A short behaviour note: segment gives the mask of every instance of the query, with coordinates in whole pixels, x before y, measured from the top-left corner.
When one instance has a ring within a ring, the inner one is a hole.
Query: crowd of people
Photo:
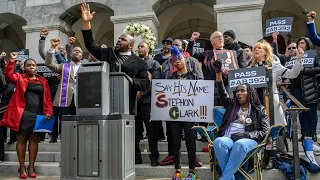
[[[20,166],[19,170],[20,178],[36,177],[34,166],[38,149],[38,143],[44,139],[44,133],[34,133],[33,128],[36,115],[45,115],[48,119],[52,116],[56,116],[55,123],[50,142],[57,142],[59,131],[59,122],[63,115],[76,115],[76,91],[77,72],[82,64],[99,61],[105,61],[109,63],[111,72],[124,71],[129,77],[129,104],[130,114],[135,116],[135,164],[142,164],[141,152],[139,147],[143,134],[145,124],[150,154],[151,167],[170,165],[174,164],[175,170],[173,179],[182,179],[180,157],[181,139],[185,140],[188,153],[189,171],[187,178],[196,180],[195,167],[201,167],[202,163],[196,158],[196,133],[192,128],[196,123],[165,121],[166,129],[161,121],[150,121],[151,107],[151,79],[209,80],[215,80],[215,94],[213,98],[215,105],[220,105],[226,108],[218,138],[214,142],[214,150],[222,173],[221,180],[235,179],[234,175],[247,153],[263,140],[270,127],[270,122],[265,106],[267,106],[263,88],[254,89],[248,84],[239,84],[233,94],[228,88],[228,72],[223,71],[221,60],[215,57],[215,50],[231,50],[235,52],[238,68],[264,67],[271,68],[275,84],[291,82],[290,90],[297,99],[310,110],[299,114],[301,129],[301,142],[306,138],[311,138],[317,143],[317,106],[319,102],[320,46],[320,39],[316,32],[314,21],[317,13],[311,12],[307,15],[308,21],[307,27],[309,37],[302,37],[296,42],[288,43],[286,54],[282,55],[278,51],[277,32],[273,32],[273,40],[270,44],[265,39],[258,40],[253,47],[242,47],[236,40],[235,31],[229,30],[222,33],[218,31],[211,34],[210,39],[213,49],[202,52],[193,51],[194,44],[200,36],[199,32],[193,32],[189,41],[178,39],[167,38],[162,41],[163,48],[159,54],[150,54],[150,44],[146,41],[140,41],[135,54],[133,50],[135,41],[132,35],[123,34],[119,37],[115,46],[98,45],[94,40],[90,22],[94,16],[88,5],[84,3],[81,7],[83,26],[82,34],[85,46],[90,53],[87,59],[83,57],[83,51],[81,47],[74,46],[76,39],[70,36],[69,43],[65,46],[61,45],[59,37],[50,40],[51,45],[49,50],[44,50],[48,29],[43,29],[40,34],[39,51],[46,67],[59,75],[49,81],[37,74],[37,65],[35,60],[31,58],[24,61],[16,61],[17,52],[11,52],[7,60],[5,51],[0,55],[0,88],[2,96],[0,106],[1,113],[0,130],[0,162],[4,161],[4,147],[3,142],[7,140],[7,128],[11,129],[9,144],[17,141],[16,148]],[[305,51],[312,49],[315,44],[318,55],[314,59],[314,67],[303,67],[302,60]],[[168,144],[168,156],[163,160],[159,162],[158,140],[165,140],[165,133]],[[285,116],[279,103],[273,110],[275,123],[286,124]],[[27,140],[29,155],[29,166],[25,167],[25,159]],[[275,86],[273,97],[273,102],[279,102],[279,93]],[[289,67],[285,64],[293,59],[297,62]],[[274,168],[271,158],[266,168]],[[206,122],[199,125],[207,126]]]

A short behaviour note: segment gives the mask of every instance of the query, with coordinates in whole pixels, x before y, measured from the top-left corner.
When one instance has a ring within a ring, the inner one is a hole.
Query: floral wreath
[[[135,37],[140,36],[141,34],[142,39],[147,43],[150,49],[149,55],[150,53],[151,55],[153,51],[154,51],[156,43],[156,38],[154,35],[154,34],[153,30],[149,27],[143,24],[137,23],[130,23],[132,24],[128,24],[124,30],[123,31],[123,32],[131,35]]]

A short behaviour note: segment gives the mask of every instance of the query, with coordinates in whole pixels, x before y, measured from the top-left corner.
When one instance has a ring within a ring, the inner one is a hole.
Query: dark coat
[[[121,66],[121,71],[126,73],[133,81],[129,88],[129,105],[130,113],[134,115],[135,103],[136,99],[137,91],[144,91],[148,89],[150,82],[148,78],[148,66],[146,62],[132,53],[132,54]],[[93,56],[101,61],[105,61],[109,63],[110,68],[110,72],[116,72],[118,67],[117,62],[119,62],[119,52],[112,47],[102,48],[94,41],[93,36],[91,30],[82,30],[85,45],[87,49]]]

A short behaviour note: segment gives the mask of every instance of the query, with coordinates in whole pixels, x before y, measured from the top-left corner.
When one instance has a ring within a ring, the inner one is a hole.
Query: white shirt
[[[73,68],[73,73],[75,74],[73,74],[75,78],[77,76],[77,72],[79,69],[81,65],[81,62],[78,62],[77,64],[72,61],[71,61]]]

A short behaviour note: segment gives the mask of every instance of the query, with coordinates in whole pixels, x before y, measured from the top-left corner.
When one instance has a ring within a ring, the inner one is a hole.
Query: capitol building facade
[[[262,38],[265,31],[265,23],[267,19],[278,17],[293,17],[294,19],[291,35],[281,36],[278,40],[280,52],[283,51],[288,42],[295,41],[302,36],[307,36],[306,24],[307,20],[306,15],[300,13],[306,9],[310,11],[320,9],[320,1],[316,0],[0,0],[0,52],[4,51],[8,53],[14,49],[29,49],[30,56],[38,61],[43,61],[38,52],[38,45],[39,35],[42,28],[48,28],[49,32],[48,38],[60,37],[62,44],[67,44],[69,35],[77,37],[76,45],[81,46],[86,54],[87,52],[83,40],[81,31],[82,27],[81,12],[80,5],[84,2],[89,3],[92,10],[96,12],[94,19],[91,21],[95,40],[99,44],[113,45],[128,24],[136,22],[147,25],[153,29],[158,42],[168,37],[185,39],[189,39],[194,31],[200,32],[202,41],[201,45],[205,49],[210,49],[210,43],[209,38],[212,32],[217,30],[221,32],[232,29],[236,34],[236,40],[251,46],[258,40]],[[320,30],[320,22],[316,19],[317,30]],[[49,39],[46,44],[46,48],[49,48]],[[270,41],[272,37],[265,37]]]

